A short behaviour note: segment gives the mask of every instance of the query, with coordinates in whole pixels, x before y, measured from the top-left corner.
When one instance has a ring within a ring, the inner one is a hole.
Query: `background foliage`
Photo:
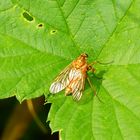
[[[64,140],[75,140],[98,139],[108,140],[115,139],[120,140],[124,139],[128,140],[131,139],[140,140],[140,90],[139,86],[140,82],[140,49],[139,45],[140,29],[140,5],[139,0],[98,0],[37,0],[33,1],[29,0],[1,0],[0,3],[0,85],[0,97],[1,99],[14,96],[21,102],[26,99],[38,97],[44,94],[52,105],[49,115],[50,125],[53,131],[60,131],[60,137]],[[104,103],[99,102],[96,96],[94,97],[89,85],[87,84],[82,98],[80,102],[74,102],[71,97],[65,97],[63,92],[54,96],[47,98],[49,86],[57,74],[74,59],[84,52],[89,53],[89,63],[97,59],[103,62],[115,61],[110,65],[104,66],[96,65],[97,75],[102,76],[104,80],[97,80],[90,72],[89,76],[96,88],[99,96]]]

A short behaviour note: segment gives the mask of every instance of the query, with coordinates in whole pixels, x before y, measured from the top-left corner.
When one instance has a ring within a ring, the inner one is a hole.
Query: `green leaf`
[[[131,139],[140,140],[140,90],[139,86],[140,82],[140,77],[139,73],[140,69],[140,46],[139,48],[140,25],[139,21],[140,17],[139,8],[140,10],[140,5],[138,0],[129,0],[123,1],[119,0],[115,1],[105,0],[96,1],[88,0],[52,0],[38,0],[34,1],[22,0],[1,0],[0,5],[0,91],[0,99],[12,96],[16,96],[20,102],[26,99],[38,97],[44,94],[47,100],[52,103],[52,106],[49,115],[50,125],[53,131],[60,131],[60,137],[64,140],[81,140],[98,139],[109,140],[113,139],[120,140],[122,139],[133,140]],[[97,96],[93,96],[94,94],[87,82],[85,88],[82,98],[79,102],[73,101],[71,96],[64,97],[64,91],[48,98],[49,87],[55,77],[73,60],[85,51],[89,56],[88,63],[92,62],[96,59],[102,62],[110,62],[113,60],[112,64],[104,66],[98,64],[95,66],[97,75],[104,78],[101,80],[97,79],[89,72],[89,77],[93,85],[95,85],[99,97],[103,102],[103,103],[98,100]]]

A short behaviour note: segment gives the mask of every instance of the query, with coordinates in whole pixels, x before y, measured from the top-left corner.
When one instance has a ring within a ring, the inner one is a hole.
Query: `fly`
[[[72,94],[73,99],[77,101],[79,101],[81,98],[84,90],[86,77],[90,85],[93,90],[95,95],[97,95],[94,87],[91,83],[90,80],[87,75],[87,72],[91,70],[94,74],[95,70],[92,65],[98,62],[99,63],[101,62],[96,61],[90,64],[87,63],[87,61],[88,55],[85,53],[83,53],[76,59],[65,68],[64,69],[56,78],[51,85],[49,91],[51,92],[49,93],[55,94],[65,89],[65,94],[66,96],[70,94]]]

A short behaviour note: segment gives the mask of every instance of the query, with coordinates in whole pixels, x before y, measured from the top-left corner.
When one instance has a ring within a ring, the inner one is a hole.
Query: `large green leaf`
[[[0,5],[0,91],[0,98],[6,98],[15,95],[19,101],[40,96],[44,94],[46,97],[52,104],[48,120],[50,120],[50,125],[53,131],[60,131],[60,137],[64,140],[89,140],[87,139],[107,140],[114,139],[119,140],[124,139],[129,140],[140,140],[140,90],[139,86],[140,82],[140,77],[139,73],[140,69],[140,49],[139,45],[140,29],[140,12],[139,14],[140,5],[139,1],[129,0],[124,1],[118,0],[100,0],[96,1],[88,0],[37,0],[33,1],[25,0],[6,0],[8,1],[1,0]],[[103,62],[115,61],[111,64],[107,66],[95,65],[98,75],[103,77],[103,80],[98,80],[89,72],[89,76],[92,82],[96,87],[99,96],[103,103],[98,100],[98,98],[93,96],[93,92],[87,82],[82,98],[78,103],[72,100],[71,96],[65,97],[63,91],[56,95],[48,98],[48,90],[51,83],[58,73],[82,52],[85,52],[89,54],[89,63],[97,59]]]

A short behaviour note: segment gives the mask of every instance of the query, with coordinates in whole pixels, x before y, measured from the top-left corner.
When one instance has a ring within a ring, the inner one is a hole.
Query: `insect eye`
[[[82,54],[81,55],[81,56],[86,57],[88,57],[88,54],[84,53]]]

